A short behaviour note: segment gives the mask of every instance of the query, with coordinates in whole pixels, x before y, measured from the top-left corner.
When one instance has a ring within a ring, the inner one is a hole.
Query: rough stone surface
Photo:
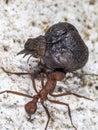
[[[52,25],[58,22],[62,22],[67,21],[74,25],[78,30],[89,49],[89,59],[87,64],[80,70],[76,73],[93,73],[98,74],[98,0],[88,0],[84,1],[76,0],[72,1],[66,0],[54,0],[56,1],[48,0],[0,0],[0,91],[7,90],[13,90],[32,95],[36,94],[35,93],[32,86],[31,80],[29,76],[24,76],[8,75],[2,71],[1,67],[3,67],[10,71],[29,71],[29,68],[35,66],[36,62],[34,62],[36,59],[32,57],[28,65],[26,61],[28,59],[26,58],[23,59],[21,55],[17,56],[18,52],[23,49],[25,42],[28,38],[35,37],[39,35],[44,34],[46,29]],[[67,76],[72,77],[62,81],[63,82],[58,82],[55,92],[58,93],[58,91],[62,92],[67,91],[71,91],[88,97],[94,99],[94,102],[72,96],[61,97],[57,99],[64,102],[69,103],[71,108],[72,116],[73,121],[78,130],[98,130],[98,88],[98,77],[94,76],[75,76],[71,73],[67,74]],[[0,130],[44,130],[47,117],[45,112],[39,102],[38,105],[38,109],[36,113],[31,117],[35,119],[31,123],[27,119],[27,115],[24,109],[24,104],[28,102],[31,99],[10,94],[5,93],[0,96]],[[49,108],[50,113],[52,118],[48,126],[48,130],[74,130],[70,122],[67,111],[67,108],[63,106],[52,104],[46,101],[46,103]],[[36,79],[36,84],[39,90],[41,88],[40,81]]]

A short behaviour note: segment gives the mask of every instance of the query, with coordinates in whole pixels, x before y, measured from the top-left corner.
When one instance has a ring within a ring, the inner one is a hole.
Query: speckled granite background
[[[28,59],[26,58],[23,59],[21,55],[17,57],[17,53],[22,50],[27,39],[31,37],[35,37],[41,34],[44,34],[46,29],[52,25],[58,22],[66,21],[72,23],[79,31],[81,35],[89,49],[89,58],[88,62],[85,67],[78,71],[78,73],[93,73],[98,74],[98,0],[73,0],[75,1],[67,0],[54,0],[56,1],[48,0],[0,0],[0,91],[7,90],[12,90],[22,92],[27,94],[34,95],[35,93],[33,89],[31,81],[29,76],[24,76],[8,75],[2,71],[1,67],[3,67],[10,71],[28,71],[31,63],[32,67],[35,63],[34,60],[37,60],[32,57],[28,65],[26,61]],[[58,82],[55,92],[62,91],[62,92],[67,91],[71,91],[94,99],[94,102],[72,96],[61,97],[57,99],[64,102],[69,103],[71,109],[72,117],[74,124],[78,130],[98,130],[98,77],[94,76],[85,76],[83,77],[75,76],[72,73],[68,74],[71,78],[66,81]],[[47,117],[45,112],[39,102],[38,105],[38,109],[36,113],[31,117],[35,119],[31,123],[27,119],[27,115],[24,109],[24,105],[31,99],[10,94],[5,93],[0,96],[0,130],[44,130]],[[48,130],[74,130],[70,122],[67,111],[67,108],[63,106],[52,104],[46,101],[46,103],[49,108],[50,113],[52,118],[48,126]],[[40,81],[36,80],[36,84],[40,90]]]

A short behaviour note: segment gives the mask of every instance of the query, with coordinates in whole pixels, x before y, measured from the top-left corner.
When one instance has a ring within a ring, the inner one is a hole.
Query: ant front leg
[[[41,81],[42,88],[46,87],[45,86],[44,82],[45,76],[45,74],[44,73],[40,73]]]
[[[37,94],[39,93],[37,90],[36,84],[35,81],[35,77],[33,76],[31,76],[31,78],[33,86],[34,89]]]
[[[37,93],[38,93],[37,88],[36,90],[35,77],[33,74],[34,73],[24,72],[11,72],[6,70],[2,67],[1,67],[4,72],[8,74],[14,74],[19,76],[22,75],[30,75],[31,77],[32,82],[34,89],[36,92]]]
[[[38,93],[37,88],[35,83],[35,79],[34,74],[32,77],[31,75],[31,79],[32,81],[33,87],[36,93],[39,94],[39,91]],[[40,74],[42,88],[44,88],[45,87],[44,83],[44,79],[45,77],[44,73],[40,73],[39,76]]]
[[[5,70],[2,66],[1,68],[5,73],[10,74],[14,74],[19,76],[22,75],[32,75],[33,77],[33,74],[28,72],[12,72]]]
[[[22,93],[15,91],[6,90],[1,92],[0,93],[0,94],[7,93],[9,93],[17,95],[26,97],[30,98],[34,98],[32,96]]]

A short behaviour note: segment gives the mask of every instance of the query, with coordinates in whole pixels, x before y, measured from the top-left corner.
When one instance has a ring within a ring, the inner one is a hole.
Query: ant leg
[[[54,94],[50,93],[50,96],[57,97],[65,96],[68,95],[72,95],[76,96],[80,98],[82,98],[93,101],[95,100],[88,98],[84,96],[83,96],[70,92],[67,93],[58,94]]]
[[[29,72],[25,73],[27,72],[11,72],[6,70],[2,67],[1,67],[4,72],[8,74],[14,74],[19,76],[22,75],[30,75],[31,77],[34,88],[34,89],[36,92],[37,93],[38,93],[37,88],[36,90],[35,79],[33,73],[27,73]]]
[[[35,79],[35,77],[33,76],[31,76],[31,80],[32,80],[33,87],[36,93],[39,94],[39,93],[36,88]]]
[[[10,74],[14,74],[19,76],[22,75],[32,75],[33,77],[33,74],[32,73],[20,72],[12,72],[5,70],[2,66],[1,68],[5,73]]]
[[[88,75],[94,76],[98,76],[98,74],[94,74],[86,73],[80,74],[73,72],[73,74],[79,77],[80,76],[90,76]]]
[[[41,102],[42,105],[45,110],[46,114],[47,114],[48,118],[45,128],[45,130],[47,130],[47,127],[50,120],[50,114],[47,108],[44,104],[45,103]]]
[[[46,87],[45,86],[44,81],[45,77],[44,73],[40,73],[41,81],[42,88]]]
[[[30,98],[34,98],[32,96],[25,94],[15,91],[6,90],[1,92],[0,93],[0,94],[7,93],[15,94],[21,96],[22,96]]]
[[[34,76],[31,76],[31,80],[32,80],[33,87],[36,93],[39,94],[39,93],[36,88],[35,80]],[[45,79],[44,73],[40,73],[41,81],[42,88],[46,87],[44,85],[44,77]]]
[[[71,123],[75,130],[77,130],[77,129],[74,125],[72,119],[71,112],[69,104],[65,103],[59,101],[53,100],[48,99],[48,101],[50,101],[52,103],[63,105],[67,106],[68,108],[68,113]]]

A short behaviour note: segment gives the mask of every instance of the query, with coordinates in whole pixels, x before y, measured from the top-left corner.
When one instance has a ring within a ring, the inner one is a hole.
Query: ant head
[[[37,37],[32,39],[28,39],[24,46],[24,49],[17,54],[25,54],[24,56],[25,58],[25,56],[30,54],[36,58],[39,58],[40,56],[44,56],[45,51],[46,47],[46,44],[45,37],[41,35]]]
[[[31,101],[26,104],[25,105],[25,109],[28,115],[30,116],[35,113],[37,108],[37,104],[35,102]]]

